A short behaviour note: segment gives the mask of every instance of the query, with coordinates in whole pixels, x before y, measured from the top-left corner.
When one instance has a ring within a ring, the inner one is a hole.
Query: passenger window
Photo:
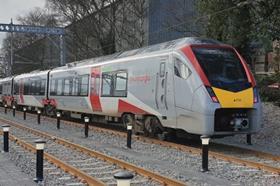
[[[115,90],[121,91],[122,90],[126,90],[127,77],[127,73],[123,72],[119,73],[117,73],[116,76],[116,86]]]
[[[116,80],[115,87],[114,96],[121,97],[126,96],[127,90],[127,73],[125,72],[120,72],[116,73]]]
[[[40,95],[41,83],[41,82],[42,81],[38,80],[34,82],[36,83],[35,86],[36,87],[34,91],[34,95]]]
[[[113,75],[108,73],[103,73],[102,76],[102,96],[112,96],[113,82]]]
[[[26,78],[24,81],[24,95],[28,95],[29,93],[29,82]]]
[[[34,95],[34,93],[36,90],[36,86],[35,81],[31,81],[31,88],[30,95]]]
[[[72,84],[69,79],[64,79],[64,88],[63,95],[67,95],[65,96],[71,95],[71,85],[69,84]]]
[[[40,95],[44,95],[45,94],[45,90],[46,80],[42,79],[44,80],[41,80],[41,86],[40,91]]]
[[[102,94],[101,94],[102,96],[121,97],[126,97],[127,95],[127,81],[128,77],[127,72],[126,72],[122,70],[120,71],[112,72],[102,73]]]
[[[80,91],[80,95],[83,96],[87,96],[88,94],[88,85],[89,81],[88,83],[89,79],[89,76],[88,75],[85,75],[81,76],[81,86],[79,87],[81,87]]]
[[[51,80],[50,91],[50,95],[56,95],[56,90],[55,92],[56,88],[56,81],[58,80],[53,79]]]
[[[14,94],[17,95],[19,94],[19,86],[18,82],[14,82]]]
[[[79,88],[79,79],[78,78],[74,78],[73,81],[72,91],[72,95],[77,96],[78,96]]]
[[[58,79],[57,82],[57,94],[55,95],[62,95],[62,86],[63,80],[62,79]]]
[[[175,58],[174,65],[174,74],[179,77],[185,79],[186,79],[191,75],[191,71],[189,69],[182,61],[177,58]]]

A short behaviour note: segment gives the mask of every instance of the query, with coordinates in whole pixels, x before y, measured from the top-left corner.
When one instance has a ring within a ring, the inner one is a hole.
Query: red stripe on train
[[[147,114],[149,113],[131,104],[120,99],[118,103],[118,112],[120,113],[129,112],[135,114]]]
[[[187,47],[183,47],[181,50],[186,56],[192,64],[196,71],[199,75],[201,79],[204,84],[204,85],[209,86],[210,86],[210,84],[205,74],[202,69],[193,52],[191,46],[185,46]]]
[[[236,53],[240,60],[245,70],[248,80],[252,85],[254,87],[256,84],[255,80],[245,61],[242,57],[237,51],[237,50],[230,46],[226,45],[219,46],[215,45],[192,45],[184,47],[181,50],[187,57],[190,61],[199,75],[205,86],[210,86],[210,83],[207,77],[201,67],[194,54],[192,50],[192,47],[205,48],[228,48],[234,50],[235,54]]]

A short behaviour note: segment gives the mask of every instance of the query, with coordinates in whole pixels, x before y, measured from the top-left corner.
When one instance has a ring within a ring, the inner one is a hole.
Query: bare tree
[[[121,48],[125,49],[138,48],[143,46],[147,44],[147,35],[148,29],[147,25],[148,5],[148,1],[146,0],[124,0],[123,2],[122,0],[122,5],[120,8],[117,21],[118,21],[116,26],[117,41]]]
[[[144,46],[146,29],[144,27],[147,11],[146,0],[94,0],[88,1],[66,0],[61,1],[51,0],[47,0],[57,12],[63,14],[66,22],[72,22],[66,29],[69,30],[68,35],[72,41],[70,51],[75,54],[76,58],[110,54],[121,50]]]
[[[44,63],[45,57],[45,43],[42,42],[40,43],[41,40],[47,36],[41,35],[25,33],[13,33],[13,35],[7,34],[6,38],[4,39],[3,44],[2,50],[7,62],[10,58],[11,39],[12,40],[14,55],[13,53],[14,59],[13,71],[17,73],[17,68],[21,72],[26,66],[26,70],[32,70],[37,69],[47,68],[48,65]],[[44,26],[51,26],[49,27],[57,26],[59,21],[54,14],[48,14],[47,9],[35,8],[27,14],[17,17],[18,22],[23,25]],[[27,49],[32,45],[37,47],[33,47],[33,51]]]

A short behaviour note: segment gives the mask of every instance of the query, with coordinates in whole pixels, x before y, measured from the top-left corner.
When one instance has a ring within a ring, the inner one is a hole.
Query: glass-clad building
[[[148,23],[148,43],[149,45],[163,42],[183,37],[192,36],[202,36],[202,29],[199,23],[199,19],[198,13],[196,9],[195,0],[149,0]]]

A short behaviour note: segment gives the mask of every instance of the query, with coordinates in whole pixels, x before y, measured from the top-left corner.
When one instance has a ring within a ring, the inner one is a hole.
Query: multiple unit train
[[[260,129],[261,105],[254,78],[244,60],[236,50],[232,47],[210,39],[192,38],[183,38],[177,40],[103,57],[71,63],[65,66],[38,72],[33,72],[3,79],[0,80],[0,91],[2,104],[19,108],[39,109],[44,111],[47,115],[54,115],[57,111],[72,117],[79,117],[90,116],[93,121],[111,121],[118,122],[123,121],[124,125],[132,124],[134,132],[144,133],[154,136],[161,135],[179,130],[192,134],[218,136],[255,133]]]

